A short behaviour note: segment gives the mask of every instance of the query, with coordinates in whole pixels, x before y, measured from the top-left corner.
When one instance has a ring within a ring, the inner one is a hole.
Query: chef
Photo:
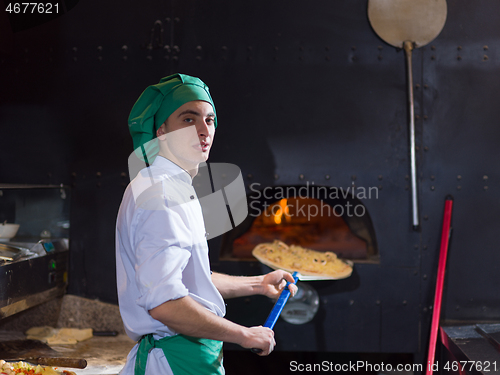
[[[129,117],[129,126],[137,156],[146,166],[127,187],[118,213],[116,236],[117,285],[120,311],[127,335],[138,342],[129,353],[126,364],[120,374],[152,374],[224,374],[222,363],[222,341],[236,343],[245,348],[262,349],[260,355],[270,355],[275,345],[273,330],[261,326],[247,328],[225,319],[225,298],[262,294],[276,299],[288,281],[293,283],[293,277],[288,273],[280,270],[256,277],[237,277],[211,272],[204,224],[201,208],[191,181],[198,172],[199,164],[206,161],[214,140],[217,121],[215,107],[208,88],[200,79],[182,74],[174,74],[161,80],[159,84],[148,87],[134,105]],[[292,295],[296,292],[296,285],[289,284]]]

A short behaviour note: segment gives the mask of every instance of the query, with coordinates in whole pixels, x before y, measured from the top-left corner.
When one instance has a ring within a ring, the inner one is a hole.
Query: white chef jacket
[[[212,282],[204,224],[201,207],[192,184],[192,178],[187,172],[166,158],[157,156],[151,167],[142,170],[126,189],[118,214],[116,232],[116,252],[118,297],[121,316],[128,336],[137,341],[145,334],[153,333],[155,340],[178,333],[150,316],[149,311],[167,301],[177,299],[188,295],[208,310],[221,317],[225,316],[225,306],[223,298]],[[173,374],[161,349],[153,349],[148,356],[146,374]],[[138,344],[129,353],[126,365],[120,374],[126,375],[133,374]]]

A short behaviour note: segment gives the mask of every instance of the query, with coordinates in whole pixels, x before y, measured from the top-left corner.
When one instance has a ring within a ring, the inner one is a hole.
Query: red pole
[[[450,236],[451,235],[450,231],[453,201],[453,197],[447,196],[445,203],[441,241],[436,285],[433,312],[429,345],[428,358],[426,370],[426,375],[433,375],[433,366],[435,358],[436,345],[439,327],[440,316],[443,291],[445,275],[447,254]]]

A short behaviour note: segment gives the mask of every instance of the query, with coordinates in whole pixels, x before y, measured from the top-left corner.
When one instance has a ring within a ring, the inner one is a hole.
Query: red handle
[[[453,197],[447,197],[445,203],[441,241],[437,277],[435,294],[429,346],[428,359],[426,366],[426,375],[433,375],[433,366],[435,358],[435,353],[439,326],[441,307],[446,266],[447,255],[449,240],[451,235],[450,231],[453,202]]]

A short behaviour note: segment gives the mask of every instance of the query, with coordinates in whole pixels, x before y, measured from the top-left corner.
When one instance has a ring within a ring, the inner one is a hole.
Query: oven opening
[[[225,234],[222,239],[220,260],[242,260],[257,261],[252,255],[253,248],[261,243],[279,240],[289,245],[297,245],[322,252],[331,251],[336,253],[340,258],[352,260],[356,262],[379,262],[377,244],[371,218],[364,204],[354,193],[338,188],[315,186],[279,186],[256,191],[248,196],[249,215],[241,224]]]

